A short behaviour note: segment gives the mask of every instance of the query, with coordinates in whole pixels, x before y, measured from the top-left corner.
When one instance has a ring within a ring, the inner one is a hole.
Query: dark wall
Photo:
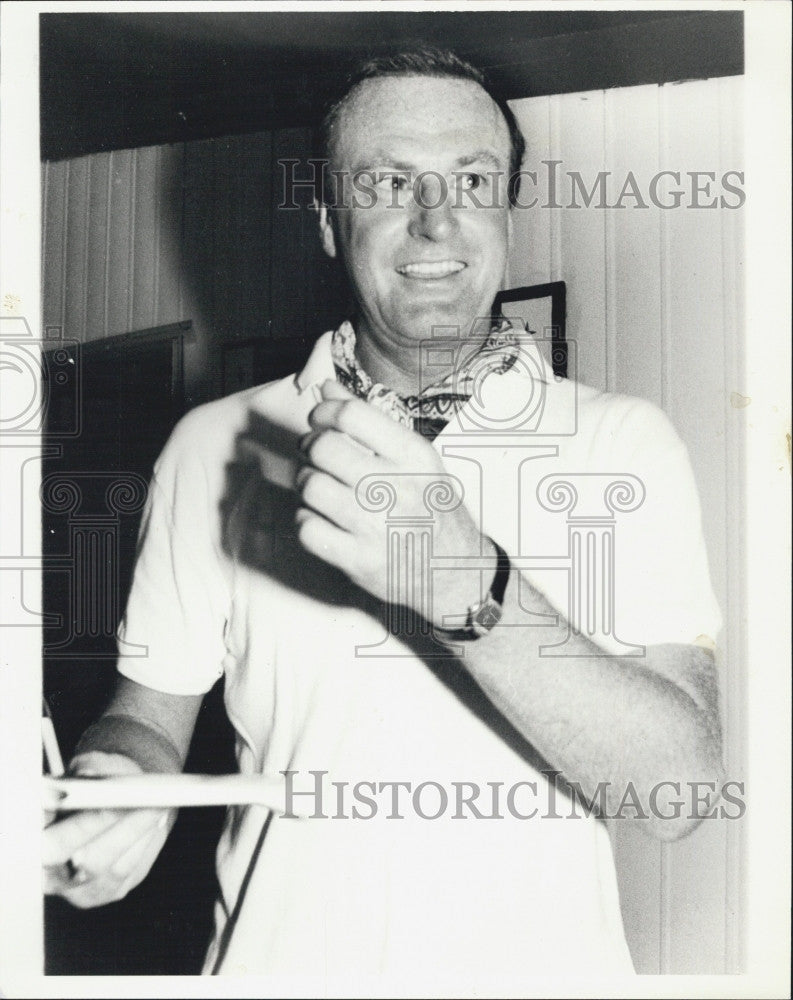
[[[342,12],[47,14],[41,16],[41,118],[43,158],[54,159],[99,151],[314,124],[325,100],[337,90],[351,62],[390,43],[417,41],[451,47],[484,70],[506,99],[743,73],[743,16],[741,11],[673,10],[572,11]]]

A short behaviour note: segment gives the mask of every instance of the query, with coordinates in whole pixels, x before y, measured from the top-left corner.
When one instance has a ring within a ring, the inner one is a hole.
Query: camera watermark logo
[[[355,498],[360,507],[367,512],[384,515],[387,570],[385,615],[386,636],[379,644],[356,646],[356,656],[411,656],[400,640],[420,637],[430,640],[435,632],[431,624],[433,603],[432,582],[432,554],[435,517],[455,511],[464,501],[465,491],[462,482],[456,476],[431,473],[410,473],[386,475],[379,473],[366,476],[359,481],[355,490]],[[421,493],[423,505],[419,508],[404,499],[414,497],[417,490]],[[439,649],[435,655],[448,655],[447,651]]]
[[[436,328],[420,346],[420,387],[467,400],[456,410],[436,444],[445,460],[447,473],[380,473],[362,477],[354,494],[361,509],[383,514],[386,564],[386,637],[378,644],[356,647],[357,656],[411,656],[400,640],[421,636],[438,639],[438,651],[421,655],[449,656],[448,636],[438,636],[437,628],[453,631],[466,626],[464,607],[447,616],[442,598],[451,573],[470,574],[484,596],[494,572],[492,553],[437,551],[444,520],[464,503],[482,537],[495,537],[508,552],[515,587],[525,587],[524,578],[538,572],[563,574],[568,583],[554,604],[559,637],[538,647],[540,656],[643,656],[645,648],[621,635],[616,586],[616,540],[621,519],[634,515],[647,498],[645,484],[633,473],[589,471],[541,474],[560,455],[560,442],[576,433],[578,426],[578,399],[576,382],[555,377],[533,334],[499,325],[491,336],[491,319],[481,319],[463,337],[457,328]],[[538,554],[537,517],[550,515],[565,528],[566,540],[549,553]],[[548,626],[550,615],[521,606],[521,618],[500,621],[498,627]],[[450,651],[465,656],[465,646],[457,642]]]
[[[46,657],[65,659],[85,658],[86,652],[84,641],[113,637],[121,613],[120,534],[122,517],[138,513],[146,501],[148,488],[145,479],[134,473],[71,472],[50,473],[43,479],[40,490],[42,507],[50,522],[62,521],[61,537],[63,552],[46,554],[42,567],[51,579],[57,576],[65,612],[46,623],[58,631],[43,645]],[[142,655],[146,648],[121,642],[119,651],[125,655]],[[92,659],[116,658],[115,648],[112,652],[91,651]]]
[[[584,635],[600,647],[607,643],[613,655],[644,655],[644,646],[624,642],[617,634],[617,615],[615,593],[615,554],[618,517],[635,511],[644,503],[646,492],[643,482],[632,474],[610,474],[580,473],[561,476],[552,474],[543,478],[537,488],[537,501],[545,511],[566,515],[567,535],[567,552],[559,557],[559,566],[567,571],[569,600],[566,617],[569,627],[566,635],[558,645],[543,649],[555,656],[580,655],[580,650],[571,648],[574,635]],[[517,568],[530,569],[536,567],[536,560],[520,556],[515,561]]]
[[[468,396],[468,404],[457,413],[461,433],[497,436],[570,436],[578,431],[577,343],[572,339],[559,343],[557,331],[549,326],[540,333],[524,329],[521,319],[505,320],[513,325],[507,336],[514,350],[505,379],[489,379],[499,361],[498,351],[483,349],[493,322],[492,317],[484,317],[474,321],[465,333],[458,327],[435,326],[429,337],[419,341],[419,393],[424,392],[450,372],[450,391]],[[565,406],[547,410],[548,385],[558,385],[564,381]],[[567,374],[565,378],[554,372],[554,365],[563,355]]]
[[[48,410],[57,391],[59,406],[59,438],[76,436],[80,434],[81,390],[80,346],[77,341],[65,339],[58,327],[48,327],[43,338],[34,336],[24,317],[0,317],[0,369],[3,373],[4,388],[0,401],[0,432],[5,440],[10,436],[31,437],[44,433]]]
[[[0,317],[0,365],[4,386],[0,401],[0,439],[7,479],[0,539],[0,570],[6,583],[0,626],[45,628],[44,656],[58,658],[86,658],[85,640],[112,638],[118,619],[121,592],[119,546],[122,517],[140,512],[147,495],[147,483],[134,473],[88,472],[60,468],[69,453],[68,448],[84,434],[83,359],[79,342],[64,337],[59,327],[47,327],[43,337],[35,335],[25,317]],[[31,592],[30,581],[35,573],[43,574],[49,607],[42,609],[40,596]],[[134,656],[146,655],[146,648],[122,644],[122,653]],[[91,658],[116,658],[115,652],[91,651]],[[49,527],[42,546],[40,511]],[[40,482],[39,468],[43,463],[46,470]]]
[[[1,316],[0,321],[0,371],[3,387],[0,397],[0,442],[5,470],[4,508],[0,533],[0,571],[3,575],[5,597],[0,618],[0,626],[29,627],[48,623],[26,583],[30,580],[30,571],[39,572],[44,568],[40,554],[40,527],[36,482],[41,458],[57,458],[63,450],[60,440],[44,440],[43,434],[52,400],[57,394],[63,401],[63,437],[74,437],[80,433],[80,382],[79,345],[62,337],[60,329],[48,327],[45,338],[35,335],[26,319],[20,316]]]

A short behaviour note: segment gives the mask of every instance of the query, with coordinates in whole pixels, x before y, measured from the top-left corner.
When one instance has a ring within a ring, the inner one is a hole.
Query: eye
[[[474,172],[460,172],[455,174],[457,178],[459,187],[463,190],[475,190],[486,183],[486,179],[482,174]]]
[[[409,189],[410,185],[410,180],[406,173],[384,172],[378,174],[376,187],[382,190],[403,192]]]

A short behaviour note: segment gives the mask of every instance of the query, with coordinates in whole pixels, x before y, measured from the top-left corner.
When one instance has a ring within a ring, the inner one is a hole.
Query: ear
[[[329,257],[334,258],[337,256],[336,244],[332,221],[328,208],[325,204],[319,204],[315,199],[313,208],[318,214],[318,220],[321,244],[325,252]]]

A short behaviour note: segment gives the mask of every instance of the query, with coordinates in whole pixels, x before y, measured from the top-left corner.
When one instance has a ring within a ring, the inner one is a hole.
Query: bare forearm
[[[548,649],[568,636],[568,625],[559,614],[557,624],[526,627],[502,625],[481,640],[466,643],[462,662],[495,705],[547,761],[570,781],[577,782],[588,796],[594,796],[598,786],[607,783],[610,809],[614,809],[630,785],[644,806],[655,834],[674,839],[696,823],[684,820],[656,822],[653,815],[663,811],[663,797],[650,806],[649,796],[662,782],[715,782],[718,786],[721,774],[720,739],[714,670],[711,654],[695,646],[648,646],[644,657],[609,657],[585,636],[571,634],[561,656]],[[522,579],[519,606],[517,577],[514,571],[505,597],[504,622],[528,622],[526,612],[557,614],[542,594]]]
[[[75,751],[75,758],[87,753],[98,752],[123,755],[134,761],[146,772],[161,773],[177,772],[183,770],[184,760],[168,737],[129,715],[105,714],[84,732]]]
[[[77,747],[76,755],[96,751],[121,754],[135,761],[145,772],[175,772],[183,770],[201,697],[169,695],[149,689],[124,678],[120,678],[115,694],[101,718],[84,733]]]

